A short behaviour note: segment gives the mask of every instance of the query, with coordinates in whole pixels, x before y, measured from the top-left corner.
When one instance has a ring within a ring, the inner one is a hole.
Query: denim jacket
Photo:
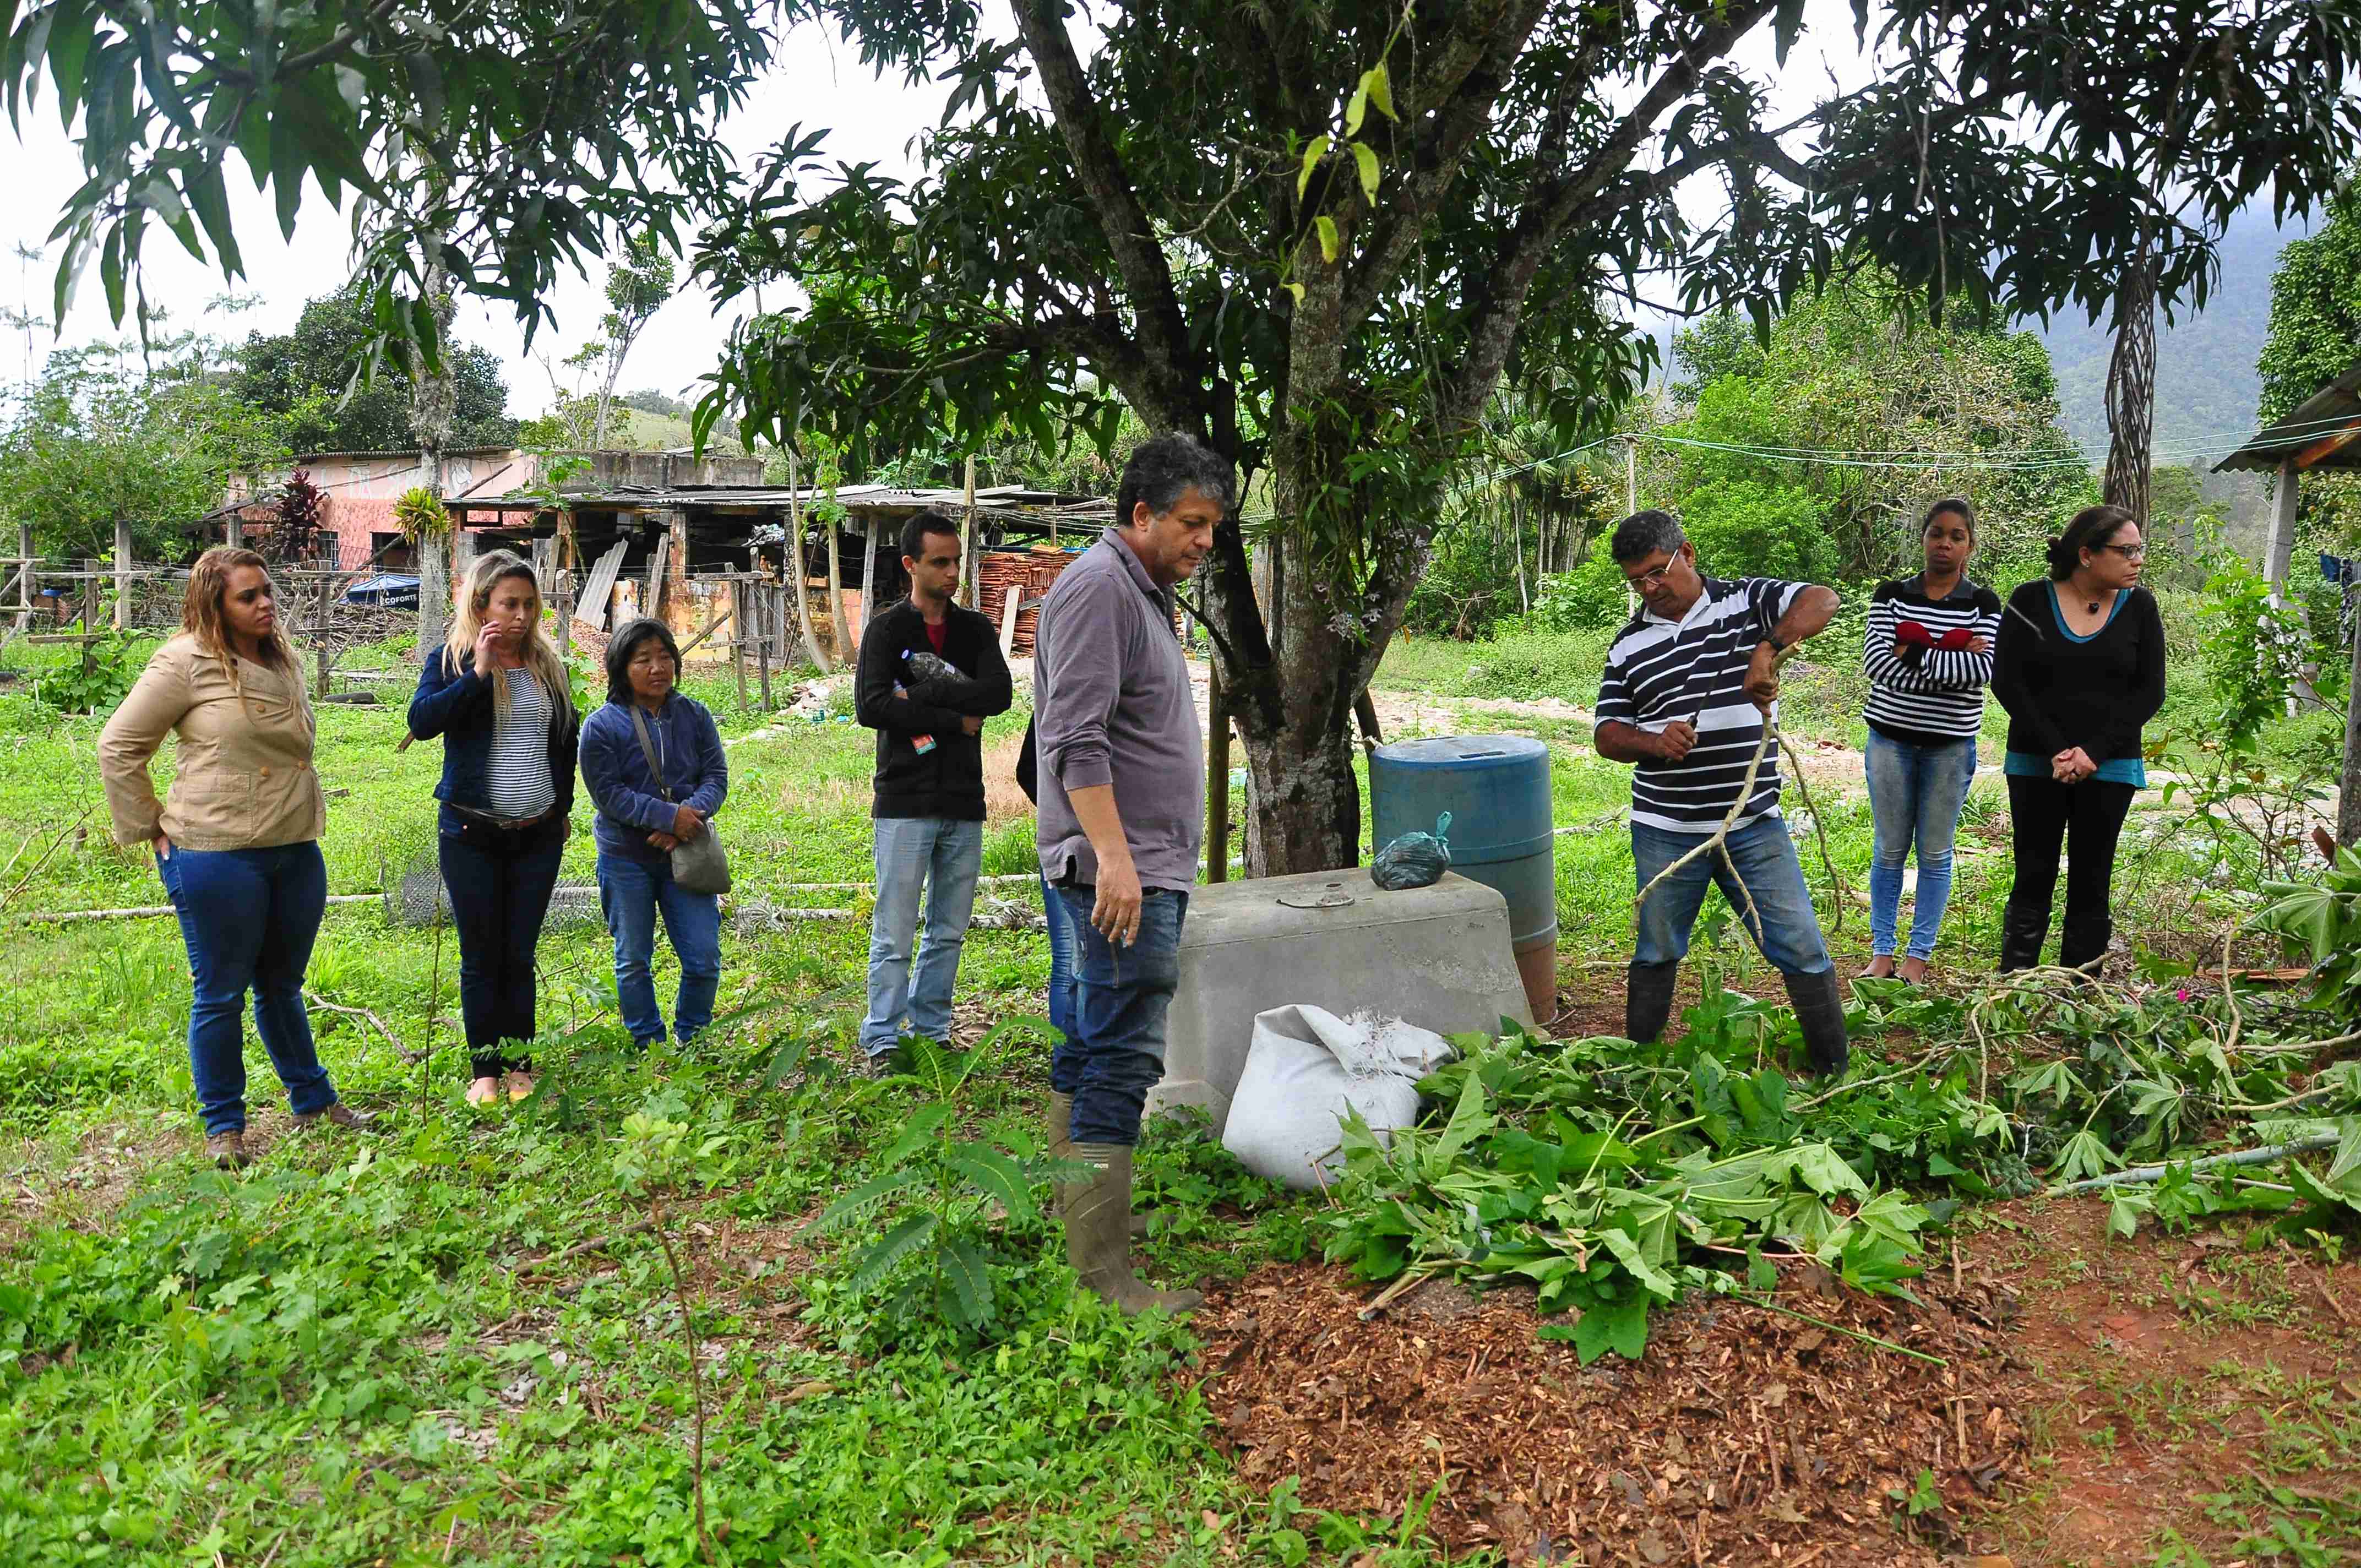
[[[580,765],[585,786],[597,807],[595,834],[599,854],[642,861],[662,860],[665,853],[646,842],[649,832],[671,830],[677,805],[686,804],[708,818],[720,807],[728,793],[727,761],[714,720],[703,705],[675,692],[648,722],[673,798],[668,802],[652,774],[629,707],[609,702],[596,709],[581,728]]]
[[[408,713],[409,732],[422,740],[442,736],[445,741],[444,770],[434,794],[446,807],[439,814],[442,831],[459,832],[465,818],[447,807],[455,806],[483,811],[490,806],[487,777],[497,722],[492,683],[475,669],[472,656],[464,657],[456,672],[448,667],[445,650],[438,647],[428,655]],[[568,698],[554,703],[548,755],[556,817],[569,814],[574,795],[574,762],[579,716]]]

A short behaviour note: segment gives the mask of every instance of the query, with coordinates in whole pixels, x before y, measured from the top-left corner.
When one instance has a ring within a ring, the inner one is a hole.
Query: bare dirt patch
[[[2011,1281],[2025,1303],[2015,1343],[2028,1376],[2020,1393],[2037,1450],[2003,1528],[2017,1568],[2149,1562],[2168,1528],[2222,1562],[2234,1555],[2238,1535],[2213,1519],[2202,1502],[2246,1475],[2327,1497],[2361,1488],[2361,1448],[2314,1440],[2313,1423],[2352,1433],[2361,1425],[2361,1263],[2336,1265],[2281,1247],[2251,1252],[2228,1232],[2109,1241],[2102,1202],[2015,1203],[1994,1212],[2001,1223],[1962,1243],[1977,1268]]]
[[[201,1142],[186,1113],[161,1111],[93,1126],[69,1144],[26,1137],[19,1142],[16,1160],[5,1173],[9,1203],[0,1213],[0,1251],[11,1250],[34,1230],[62,1224],[95,1231],[115,1212],[148,1171],[199,1146]]]

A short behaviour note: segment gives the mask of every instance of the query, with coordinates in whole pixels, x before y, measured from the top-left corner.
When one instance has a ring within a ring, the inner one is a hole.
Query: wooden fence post
[[[770,620],[774,597],[767,591],[768,586],[758,580],[750,586],[756,623],[760,628],[755,647],[762,708],[766,714],[774,710],[770,675]],[[780,602],[780,612],[784,615],[784,603]]]
[[[113,628],[119,632],[127,625],[132,558],[131,529],[128,520],[119,518],[115,524],[115,601],[113,612]]]
[[[1210,883],[1224,883],[1227,880],[1230,730],[1225,697],[1217,663],[1209,661],[1208,728],[1205,842],[1207,857],[1206,879]]]
[[[736,684],[738,708],[741,715],[748,709],[745,653],[750,624],[751,609],[749,585],[745,579],[727,578],[731,595],[732,624],[730,630],[731,658]]]

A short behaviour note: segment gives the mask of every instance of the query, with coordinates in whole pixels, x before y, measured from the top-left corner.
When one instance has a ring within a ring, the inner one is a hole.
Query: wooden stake
[[[1224,883],[1227,879],[1230,729],[1225,695],[1217,663],[1209,663],[1207,775],[1205,787],[1207,813],[1205,840],[1208,863],[1206,874],[1209,883]]]
[[[758,607],[758,623],[762,626],[755,644],[762,709],[767,714],[774,710],[770,672],[770,644],[773,623],[768,613],[772,598],[767,585],[758,581],[749,587]],[[784,615],[783,592],[780,597],[779,613]]]
[[[979,604],[974,584],[977,526],[975,494],[976,490],[975,462],[971,455],[965,461],[964,486],[964,507],[961,527],[962,559],[961,582],[964,601],[972,608]]]
[[[738,707],[741,715],[747,708],[745,647],[751,620],[745,612],[748,586],[742,582],[732,582],[731,587],[732,607],[735,621],[730,633],[731,656],[737,689]]]

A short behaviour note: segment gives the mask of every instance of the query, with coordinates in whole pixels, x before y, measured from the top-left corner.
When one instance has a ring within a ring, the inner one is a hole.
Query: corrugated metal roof
[[[2356,359],[2345,374],[2314,393],[2284,419],[2264,429],[2235,452],[2214,466],[2214,471],[2237,470],[2275,471],[2290,461],[2299,471],[2316,469],[2361,469],[2361,359]]]

